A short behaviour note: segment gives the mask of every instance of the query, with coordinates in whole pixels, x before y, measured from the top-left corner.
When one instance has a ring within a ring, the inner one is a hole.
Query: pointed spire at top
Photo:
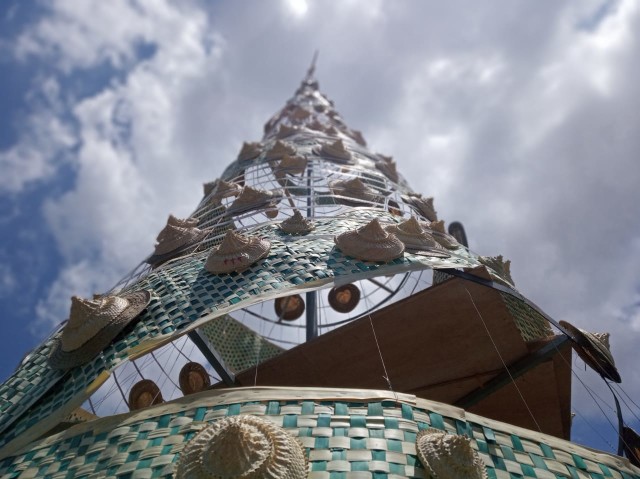
[[[316,81],[315,78],[315,70],[317,61],[319,54],[319,50],[315,50],[312,60],[312,61],[307,71],[306,76],[304,80],[305,83],[310,83]]]

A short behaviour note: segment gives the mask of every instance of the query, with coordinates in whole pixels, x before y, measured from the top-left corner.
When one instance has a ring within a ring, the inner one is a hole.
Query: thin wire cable
[[[533,421],[540,432],[542,432],[541,428],[523,395],[515,381],[494,340],[473,298],[471,294],[464,285],[464,288],[470,298],[471,302],[479,317],[493,345],[493,346],[510,378],[530,416]]]
[[[599,429],[592,425],[591,423],[578,409],[574,408],[575,413],[590,427],[590,429],[596,433],[602,441],[603,441],[608,445],[612,452],[616,451],[615,447],[603,436]]]
[[[169,374],[168,374],[162,365],[158,360],[155,355],[153,351],[150,352],[150,353],[153,359],[160,368],[162,372],[166,377],[166,378],[163,382],[163,386],[166,382],[167,378],[175,387],[179,389],[179,385],[172,379],[170,373],[173,372],[173,368],[174,368],[177,362],[175,361],[172,362],[172,367]],[[170,359],[171,357],[171,352],[169,358]]]
[[[565,363],[570,369],[571,373],[572,373],[587,392],[602,414],[615,432],[617,433],[617,428],[609,418],[591,392],[591,390],[577,373],[572,366],[571,363],[566,360],[562,354],[558,354]],[[584,416],[574,407],[575,412],[581,416],[588,424],[592,429],[596,430]],[[597,434],[610,446],[612,451],[615,452],[616,448],[610,443],[599,433]],[[558,353],[560,352],[557,346],[555,348]]]
[[[116,371],[114,370],[112,375],[114,379],[114,381],[120,393],[122,398],[128,407],[130,407],[128,400],[125,396],[124,392],[118,381],[116,373]]]
[[[640,416],[639,418],[624,399],[623,397],[619,395],[619,397],[635,418],[636,420],[640,422]],[[618,384],[615,384],[616,389],[619,389],[636,407],[639,407],[635,403],[622,387]]]
[[[258,370],[259,369],[260,359],[262,348],[262,343],[260,343],[258,348],[258,352],[256,360],[255,372],[254,379],[254,388],[257,384]],[[278,316],[278,323],[273,323],[269,332],[268,335],[270,337],[276,325],[283,320],[282,319],[286,309],[287,308],[283,307],[281,312]],[[261,313],[264,306],[265,302],[260,303],[261,307]],[[265,325],[261,322],[261,327]],[[264,339],[264,334],[260,336]]]
[[[383,368],[384,374],[383,379],[385,379],[390,390],[395,393],[390,379],[388,374],[382,353],[379,344],[373,323],[370,313],[368,316],[372,331],[381,362]],[[396,398],[397,401],[397,395]]]
[[[142,379],[146,379],[145,378],[141,371],[138,367],[135,361],[135,360],[132,359],[131,362],[134,367],[138,373],[141,377]]]
[[[383,378],[386,382],[390,390],[394,395],[396,402],[398,402],[398,397],[396,393],[393,388],[391,380],[387,371],[386,366],[380,346],[377,337],[372,319],[371,314],[368,314],[369,321],[372,331],[374,339],[378,352],[382,366],[384,374]],[[366,304],[368,310],[370,305]]]
[[[95,409],[93,404],[91,400],[91,397],[88,397],[88,402],[92,413],[97,416],[96,409]]]

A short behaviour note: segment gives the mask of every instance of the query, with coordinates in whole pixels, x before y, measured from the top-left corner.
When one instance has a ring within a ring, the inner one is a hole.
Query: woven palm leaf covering
[[[424,256],[407,253],[402,257],[385,264],[362,261],[346,256],[336,249],[332,237],[323,232],[334,234],[365,223],[368,212],[361,214],[362,218],[345,221],[322,219],[313,233],[302,237],[286,235],[275,225],[259,228],[252,233],[268,238],[273,244],[268,256],[243,272],[223,275],[212,275],[204,270],[205,252],[152,272],[131,289],[146,289],[152,292],[151,302],[132,332],[111,344],[96,358],[81,368],[76,368],[68,373],[68,379],[51,389],[53,381],[44,382],[37,379],[31,388],[33,400],[40,399],[38,405],[25,413],[29,405],[23,401],[14,403],[12,397],[7,397],[5,404],[13,410],[16,423],[12,429],[0,437],[0,448],[34,426],[45,429],[53,426],[90,396],[87,390],[103,371],[112,370],[129,355],[134,355],[153,347],[159,341],[167,341],[205,324],[209,320],[258,301],[287,295],[303,287],[310,290],[329,286],[338,278],[343,282],[351,282],[368,277],[429,268],[471,267],[477,265],[471,255],[458,254],[445,258]],[[50,374],[46,363],[33,364],[20,383],[24,385],[43,374]],[[387,214],[380,216],[388,221],[393,217]],[[6,384],[0,390],[1,398]]]
[[[107,293],[120,296],[145,289],[152,297],[145,310],[89,361],[64,371],[54,370],[46,360],[60,335],[59,330],[26,357],[12,376],[0,386],[0,477],[49,478],[100,477],[144,478],[173,477],[182,448],[199,432],[219,418],[244,414],[263,416],[302,443],[311,478],[326,479],[425,477],[425,470],[416,457],[415,442],[417,432],[428,427],[468,436],[486,466],[489,479],[522,477],[624,479],[639,477],[625,461],[467,414],[458,409],[387,392],[257,388],[199,392],[164,403],[127,414],[96,419],[49,437],[45,437],[113,378],[135,360],[149,358],[150,354],[188,334],[212,367],[223,365],[226,373],[238,374],[282,353],[283,345],[303,342],[270,335],[282,318],[258,329],[242,316],[276,299],[369,280],[388,293],[368,310],[372,295],[362,287],[362,301],[351,317],[322,305],[321,295],[309,295],[306,311],[339,313],[340,325],[355,319],[357,314],[370,313],[386,301],[413,294],[419,284],[400,281],[395,293],[386,286],[387,277],[416,271],[477,268],[481,259],[444,232],[444,222],[437,221],[432,199],[413,192],[390,158],[368,150],[362,135],[345,124],[318,87],[311,70],[290,102],[267,123],[262,141],[245,144],[217,181],[205,177],[205,195],[187,222],[197,233],[185,248],[176,248],[154,261],[152,243],[147,258]],[[341,250],[336,241],[373,224],[382,233],[413,217],[426,236],[447,247],[407,248],[394,237],[397,248],[392,256],[360,256],[380,261],[359,260],[350,248]],[[226,236],[248,238],[267,247],[240,268],[204,268]],[[525,340],[548,336],[549,330],[541,318],[522,311],[517,301],[504,297]],[[308,222],[303,231],[281,227],[292,218]],[[301,332],[305,318],[295,325]],[[498,280],[501,272],[491,271]]]
[[[419,431],[432,428],[467,437],[484,464],[489,478],[507,479],[528,477],[550,479],[637,479],[640,472],[625,459],[601,453],[564,441],[470,414],[457,408],[387,391],[317,389],[242,388],[223,392],[207,391],[137,412],[101,419],[80,425],[36,443],[28,451],[0,461],[0,476],[10,478],[66,478],[79,477],[172,478],[181,452],[194,436],[216,420],[231,416],[252,415],[267,419],[301,442],[309,462],[308,479],[425,478],[425,468],[419,461],[416,450],[416,437]]]
[[[223,316],[207,323],[200,329],[214,350],[218,352],[226,367],[234,373],[239,372],[254,366],[259,362],[275,357],[284,350],[280,347],[269,342],[241,323],[228,316]]]

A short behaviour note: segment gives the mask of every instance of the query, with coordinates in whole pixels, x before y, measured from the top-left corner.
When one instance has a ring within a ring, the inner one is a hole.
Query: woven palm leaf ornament
[[[266,419],[248,415],[223,418],[206,427],[187,443],[179,458],[176,469],[176,479],[306,479],[308,464],[304,449],[300,443],[283,429]]]
[[[431,479],[489,479],[483,462],[477,452],[472,448],[470,439],[463,436],[451,434],[435,429],[427,429],[418,433],[416,440],[416,448],[419,458],[427,473],[427,477]]]

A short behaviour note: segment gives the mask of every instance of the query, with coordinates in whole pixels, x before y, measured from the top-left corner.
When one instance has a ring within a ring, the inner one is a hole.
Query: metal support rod
[[[197,346],[200,351],[205,357],[220,376],[223,382],[228,386],[233,386],[235,383],[235,375],[224,367],[222,363],[215,353],[211,350],[203,339],[202,339],[197,331],[192,331],[187,333],[192,342]]]
[[[623,436],[624,424],[621,408],[616,394],[608,381],[605,378],[605,382],[610,390],[613,396],[615,403],[616,407],[616,411],[618,423],[618,448],[617,452],[618,456],[623,456],[624,450],[624,440]]]
[[[316,291],[306,293],[306,340],[308,341],[314,338],[318,335],[317,319],[316,314]]]
[[[306,342],[318,336],[317,311],[317,293],[314,291],[306,293]],[[312,208],[312,191],[311,186],[312,172],[313,165],[309,161],[307,171],[307,218],[312,217],[313,213]]]
[[[367,278],[368,280],[369,281],[382,289],[383,289],[389,293],[394,293],[394,291],[382,283],[378,281],[373,278]]]
[[[570,340],[566,335],[557,335],[549,342],[534,352],[508,366],[508,371],[503,371],[479,388],[469,393],[457,401],[455,405],[462,408],[468,408],[476,404],[503,387],[511,383],[512,378],[514,379],[520,376],[556,354],[559,348]]]

